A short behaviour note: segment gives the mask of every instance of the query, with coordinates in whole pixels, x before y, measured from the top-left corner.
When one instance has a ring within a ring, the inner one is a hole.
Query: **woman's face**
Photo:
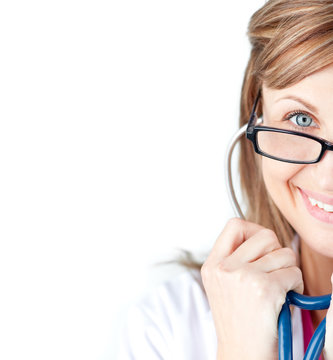
[[[312,249],[326,256],[333,257],[333,152],[328,150],[319,163],[303,165],[286,163],[270,159],[266,157],[261,157],[263,177],[267,188],[272,198],[282,213],[300,236]],[[295,85],[281,90],[272,89],[263,85],[263,125],[299,131],[323,138],[333,143],[333,65],[304,79]]]

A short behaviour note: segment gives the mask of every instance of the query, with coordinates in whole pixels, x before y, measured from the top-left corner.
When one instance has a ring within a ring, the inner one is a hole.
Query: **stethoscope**
[[[305,310],[319,310],[326,309],[329,307],[331,299],[331,294],[322,296],[314,297],[302,295],[290,290],[286,296],[286,300],[279,315],[278,324],[279,350],[279,360],[293,360],[292,337],[292,331],[291,314],[289,306],[293,305]],[[247,124],[244,124],[235,134],[228,145],[225,163],[226,183],[229,197],[234,211],[240,218],[245,219],[239,204],[237,200],[233,185],[231,165],[232,161],[232,154],[236,144],[245,133],[247,128]],[[304,360],[317,360],[319,358],[324,346],[325,336],[326,316],[319,325],[311,339],[305,354]]]

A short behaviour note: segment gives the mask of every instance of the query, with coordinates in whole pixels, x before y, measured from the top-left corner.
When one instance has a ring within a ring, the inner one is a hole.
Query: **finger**
[[[285,247],[286,248],[281,248],[273,251],[269,253],[257,260],[252,263],[255,268],[263,272],[271,272],[279,269],[284,268],[292,267],[297,265],[296,260],[296,254],[292,249]]]
[[[262,229],[264,228],[258,224],[252,223],[238,218],[234,218],[229,220],[224,229],[216,241],[209,256],[210,260],[214,262],[218,263],[224,258],[230,255],[236,249],[246,240]]]
[[[304,290],[304,285],[302,275],[300,268],[296,266],[291,266],[293,267],[284,268],[273,271],[269,273],[270,278],[273,284],[273,282],[280,285],[278,287],[282,288],[285,294],[292,289],[298,293],[302,294]]]
[[[261,229],[238,247],[226,260],[226,264],[232,264],[232,268],[236,268],[245,263],[253,262],[267,254],[271,253],[273,251],[281,248],[281,245],[278,240],[276,234],[272,231],[268,229]]]

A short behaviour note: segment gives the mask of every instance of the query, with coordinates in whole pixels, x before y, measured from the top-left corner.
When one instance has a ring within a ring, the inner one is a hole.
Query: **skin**
[[[238,219],[230,220],[216,242],[201,271],[203,281],[214,320],[218,345],[217,359],[278,359],[277,346],[277,320],[287,292],[291,290],[315,296],[332,292],[331,277],[333,270],[333,223],[324,222],[312,216],[307,209],[299,189],[304,189],[333,198],[333,152],[329,151],[319,163],[302,165],[281,162],[260,156],[261,169],[266,186],[274,202],[299,235],[301,255],[299,263],[293,251],[282,247],[273,232],[258,225]],[[333,142],[333,65],[304,79],[295,85],[281,90],[272,89],[262,84],[264,126],[285,127],[296,131],[290,120],[281,122],[288,113],[298,110],[304,111],[312,118],[311,127],[302,130]],[[325,360],[333,360],[333,305],[327,311],[326,337],[324,350]],[[326,310],[312,313],[315,328],[326,314]]]

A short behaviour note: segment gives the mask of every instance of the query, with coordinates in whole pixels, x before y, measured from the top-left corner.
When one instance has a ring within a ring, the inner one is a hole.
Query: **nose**
[[[316,181],[320,187],[323,191],[332,192],[333,192],[333,151],[329,150],[327,150],[322,159],[317,164],[317,166],[313,168],[314,173],[313,175]]]

